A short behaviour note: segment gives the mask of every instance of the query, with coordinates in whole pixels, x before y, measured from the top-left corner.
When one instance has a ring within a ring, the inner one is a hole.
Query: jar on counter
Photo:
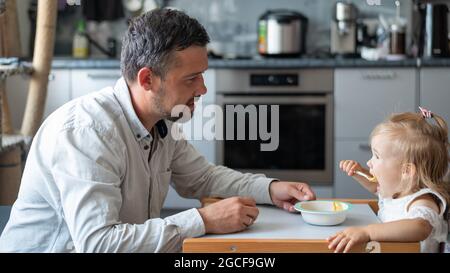
[[[406,53],[406,26],[403,24],[397,23],[393,23],[390,28],[390,50],[389,54],[394,55],[405,55]]]
[[[86,36],[86,24],[84,20],[80,20],[77,25],[77,29],[74,35],[73,40],[73,57],[76,58],[87,58],[89,55],[89,42],[87,37]]]

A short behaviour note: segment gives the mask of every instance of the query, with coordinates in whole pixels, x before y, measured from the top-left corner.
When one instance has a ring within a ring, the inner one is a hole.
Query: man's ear
[[[404,163],[402,166],[402,175],[410,178],[415,176],[417,171],[415,164],[411,163]]]
[[[155,76],[151,68],[146,67],[139,69],[137,76],[137,81],[138,85],[144,89],[144,90],[149,91],[154,89],[154,76]]]

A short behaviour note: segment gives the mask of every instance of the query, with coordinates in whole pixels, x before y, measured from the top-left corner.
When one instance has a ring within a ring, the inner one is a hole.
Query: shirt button
[[[145,150],[149,150],[150,147],[147,145],[145,146],[144,147]]]
[[[135,136],[140,139],[142,137],[140,136],[142,135],[138,134]]]

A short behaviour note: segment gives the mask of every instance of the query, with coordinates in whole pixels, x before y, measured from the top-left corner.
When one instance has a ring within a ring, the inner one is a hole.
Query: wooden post
[[[0,206],[10,206],[14,203],[17,198],[20,186],[20,183],[22,172],[21,153],[22,149],[20,146],[12,147],[9,151],[0,153]]]
[[[0,124],[1,128],[0,133],[7,134],[13,134],[14,130],[11,121],[11,117],[8,103],[6,93],[6,88],[5,80],[0,80],[0,95],[1,99],[0,101],[1,105],[0,110],[1,120]]]
[[[5,0],[4,4],[1,8],[0,13],[0,57],[17,57],[21,56],[21,45],[19,31],[16,0]]]
[[[31,78],[28,97],[21,129],[21,133],[26,136],[34,136],[38,129],[42,121],[47,93],[48,78],[50,71],[53,54],[56,28],[57,10],[58,0],[39,0],[38,5],[36,35],[36,40],[34,48],[34,53],[33,66],[34,72]]]
[[[22,56],[21,48],[20,35],[17,12],[17,5],[16,0],[6,0],[6,42],[6,46],[7,57],[17,57]]]
[[[21,56],[21,47],[18,23],[16,0],[6,0],[0,12],[0,57],[17,57]],[[11,120],[4,79],[0,79],[0,96],[3,96],[1,101],[2,105],[0,115],[2,115],[0,126],[3,126],[1,131],[5,134],[12,134],[14,131]]]
[[[0,56],[6,56],[6,7],[5,3],[0,3]]]

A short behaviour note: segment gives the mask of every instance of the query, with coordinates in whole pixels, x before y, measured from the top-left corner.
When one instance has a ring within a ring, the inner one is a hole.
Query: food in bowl
[[[341,202],[334,201],[333,204],[333,211],[342,211],[344,210],[342,205]]]
[[[304,221],[308,223],[313,225],[328,226],[338,225],[344,222],[346,218],[348,212],[351,208],[351,204],[344,202],[339,201],[323,200],[317,200],[315,201],[310,201],[300,202],[295,204],[294,208],[301,213]]]

